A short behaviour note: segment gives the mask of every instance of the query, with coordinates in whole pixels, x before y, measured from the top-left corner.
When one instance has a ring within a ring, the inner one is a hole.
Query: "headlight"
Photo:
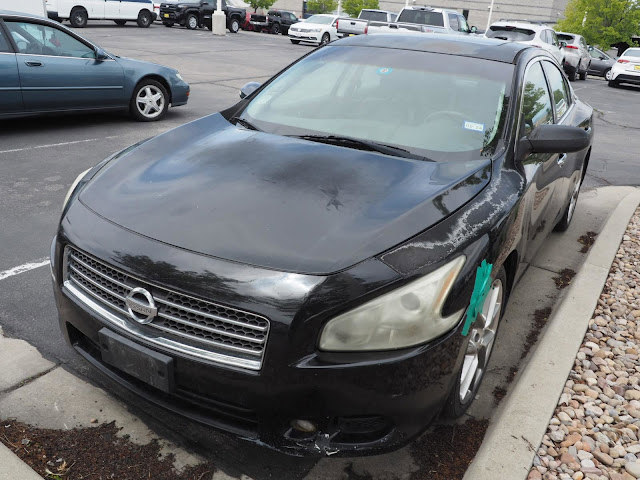
[[[62,206],[62,210],[64,210],[68,202],[79,183],[81,182],[84,177],[91,169],[91,167],[80,174],[74,181],[68,191],[66,195]]]
[[[178,79],[184,82],[184,79],[179,72],[176,72],[175,75]]]
[[[437,270],[409,284],[374,299],[329,321],[322,331],[319,344],[320,350],[337,351],[388,350],[407,347],[427,342],[447,332],[457,324],[463,313],[464,309],[447,317],[442,317],[441,313],[442,307],[452,286],[465,262],[465,256],[460,256]]]

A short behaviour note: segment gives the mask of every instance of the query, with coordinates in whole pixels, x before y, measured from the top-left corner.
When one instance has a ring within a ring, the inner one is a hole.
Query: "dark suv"
[[[195,29],[205,26],[211,30],[212,26],[211,16],[215,10],[215,0],[201,0],[200,2],[186,3],[162,3],[160,7],[160,18],[165,26],[170,27],[176,24],[183,26],[189,29]],[[228,6],[225,0],[220,0],[222,5],[222,9],[226,17],[226,24],[229,31],[233,33],[237,33],[246,17],[246,9]]]
[[[292,11],[270,10],[266,15],[252,14],[250,23],[253,25],[255,31],[261,31],[265,29],[274,34],[280,34],[287,35],[290,26],[300,21]]]

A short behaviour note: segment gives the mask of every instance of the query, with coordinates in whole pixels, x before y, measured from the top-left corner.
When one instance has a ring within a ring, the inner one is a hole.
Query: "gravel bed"
[[[570,374],[528,475],[528,480],[583,480],[632,480],[640,478],[640,289],[640,207],[631,219],[610,270],[609,274]]]

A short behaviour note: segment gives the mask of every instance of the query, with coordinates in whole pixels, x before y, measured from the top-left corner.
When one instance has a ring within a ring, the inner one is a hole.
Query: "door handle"
[[[34,67],[39,67],[43,66],[42,62],[36,61],[25,61],[25,63],[27,66]]]
[[[564,153],[560,155],[557,160],[557,164],[561,167],[563,166],[566,161],[567,157],[567,155],[568,154]]]

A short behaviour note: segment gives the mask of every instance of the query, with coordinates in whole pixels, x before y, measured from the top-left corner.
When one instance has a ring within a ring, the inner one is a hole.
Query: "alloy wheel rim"
[[[607,72],[605,74],[605,78],[606,80],[610,80],[611,78],[611,70],[607,70]]]
[[[197,22],[195,17],[190,17],[189,20],[189,26],[193,29],[195,29],[197,26]]]
[[[329,43],[329,36],[326,34],[325,33],[322,37],[321,42],[322,45],[327,45],[325,44]]]
[[[501,279],[494,279],[483,305],[482,310],[475,323],[476,327],[471,330],[462,368],[459,393],[461,403],[466,403],[471,395],[475,393],[485,371],[495,339],[502,306],[503,286]]]
[[[577,202],[578,197],[580,188],[580,182],[578,181],[575,186],[571,196],[569,207],[567,213],[567,219],[568,223],[571,220],[574,213]]]
[[[82,15],[83,14],[76,14],[75,17],[75,23],[80,24],[82,24],[84,19]]]
[[[160,115],[164,109],[165,103],[165,99],[163,94],[160,89],[152,85],[148,85],[139,90],[136,100],[136,105],[140,113],[146,118],[154,118]]]

